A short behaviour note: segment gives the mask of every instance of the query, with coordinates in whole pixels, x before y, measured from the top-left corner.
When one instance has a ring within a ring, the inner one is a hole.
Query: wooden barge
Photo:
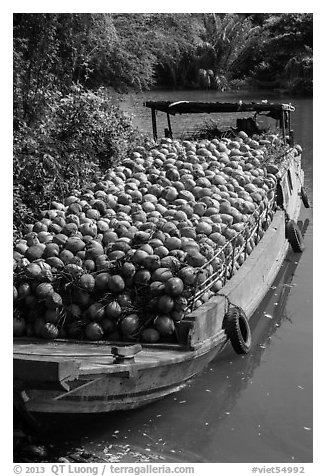
[[[33,338],[15,338],[13,347],[14,357],[13,375],[14,381],[14,402],[19,411],[31,413],[97,413],[133,409],[147,404],[179,390],[192,378],[206,367],[227,345],[229,336],[224,325],[225,316],[230,305],[241,310],[250,322],[250,318],[270,288],[282,264],[289,247],[289,241],[298,252],[303,248],[301,232],[296,226],[302,202],[304,176],[301,166],[301,154],[290,146],[277,175],[278,179],[277,206],[272,221],[264,235],[239,269],[225,284],[219,293],[186,316],[178,325],[179,344],[159,343],[150,344],[106,342],[94,342],[59,340],[49,341]],[[238,323],[239,338],[250,347],[250,329],[245,327],[245,320]],[[283,115],[289,108],[282,105],[276,108]],[[152,111],[155,105],[151,102]]]

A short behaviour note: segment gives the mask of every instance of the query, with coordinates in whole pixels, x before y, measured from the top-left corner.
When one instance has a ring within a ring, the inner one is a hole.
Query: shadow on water
[[[51,430],[43,437],[56,445],[72,446],[87,445],[93,452],[111,444],[127,444],[134,449],[149,450],[169,457],[176,461],[204,462],[208,460],[202,453],[208,441],[219,440],[218,431],[221,426],[252,381],[254,373],[263,361],[264,354],[270,345],[272,337],[289,317],[286,312],[287,299],[292,287],[291,283],[300,259],[301,254],[293,253],[290,249],[273,284],[263,301],[250,320],[252,335],[252,347],[249,353],[243,356],[236,355],[229,344],[225,349],[209,366],[205,371],[191,381],[185,389],[160,401],[137,410],[98,415],[58,416],[51,420]],[[304,236],[309,224],[309,219],[298,223]],[[269,308],[273,307],[273,300],[279,303],[269,312]]]

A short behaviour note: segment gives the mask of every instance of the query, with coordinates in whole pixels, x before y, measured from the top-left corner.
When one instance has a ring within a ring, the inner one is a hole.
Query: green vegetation
[[[222,90],[243,85],[280,87],[299,93],[312,92],[312,14],[109,14],[17,13],[13,17],[14,37],[13,63],[14,109],[14,223],[18,234],[24,223],[32,219],[43,204],[57,198],[62,199],[71,189],[87,187],[88,183],[122,157],[126,156],[135,145],[144,142],[144,138],[132,128],[130,120],[112,103],[109,91],[145,90],[155,87],[188,88],[214,88]]]
[[[312,93],[313,69],[312,40],[313,42],[313,27],[312,14],[283,14],[281,15],[270,15],[264,23],[265,39],[262,46],[260,56],[260,62],[254,67],[252,78],[255,80],[268,81],[277,86],[297,94]]]

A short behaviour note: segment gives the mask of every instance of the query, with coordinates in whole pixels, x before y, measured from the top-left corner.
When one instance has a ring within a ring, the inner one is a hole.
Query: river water
[[[105,451],[113,445],[158,455],[161,460],[179,462],[244,463],[305,463],[312,462],[313,409],[312,404],[313,353],[312,324],[313,315],[312,302],[312,209],[302,208],[300,220],[305,241],[305,250],[301,255],[290,251],[274,284],[265,300],[252,318],[253,345],[249,355],[238,356],[229,348],[211,363],[207,369],[180,392],[142,409],[92,418],[66,429],[67,444],[83,445],[100,452]],[[274,101],[291,102],[296,108],[293,121],[296,142],[303,146],[303,168],[305,172],[305,185],[312,204],[312,100],[268,93],[224,93],[192,91],[154,92],[126,97],[121,105],[125,111],[134,115],[134,123],[145,132],[151,133],[151,111],[141,105],[146,100],[218,100],[222,101],[270,99]],[[183,132],[185,127],[180,118],[176,117],[172,119],[172,128]],[[159,122],[159,136],[163,133]],[[121,456],[120,462],[129,461]],[[198,120],[194,115],[189,121]]]

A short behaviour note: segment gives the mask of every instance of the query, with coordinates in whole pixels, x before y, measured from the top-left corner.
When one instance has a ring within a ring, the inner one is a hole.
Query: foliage
[[[213,88],[223,90],[229,89],[233,82],[243,81],[255,65],[257,52],[263,35],[263,31],[260,25],[253,22],[250,15],[238,14],[217,14],[211,13],[202,15],[202,20],[204,27],[204,31],[202,35],[202,41],[198,44],[193,59],[196,65],[193,69],[195,72],[194,77],[200,87],[207,88]]]
[[[89,87],[107,86],[122,91],[132,88],[137,89],[149,89],[157,80],[156,74],[159,69],[175,79],[181,70],[178,66],[186,54],[193,52],[199,41],[202,28],[198,15],[192,14],[66,14],[61,13],[53,14],[14,14],[14,43],[15,99],[20,101],[20,106],[27,115],[35,102],[39,105],[43,102],[38,100],[37,93],[44,88],[54,87],[64,92],[74,81]]]
[[[111,45],[115,44],[116,38],[115,31],[110,18],[107,14],[59,14],[14,14],[14,114],[17,120],[22,120],[30,124],[42,113],[47,101],[46,93],[58,90],[64,93],[68,91],[73,82],[80,82],[87,83],[95,72],[92,68],[96,58],[97,62],[110,53]]]
[[[290,58],[284,68],[284,73],[287,89],[292,92],[296,92],[312,94],[313,74],[313,65],[312,50],[307,47],[304,52]]]
[[[312,52],[313,30],[313,21],[312,14],[295,13],[293,14],[286,14],[270,15],[264,24],[265,38],[261,51],[261,62],[257,64],[254,76],[258,79],[273,81],[277,81],[279,85],[298,92],[312,92],[312,70],[313,56]]]
[[[205,18],[207,42],[206,45],[207,50],[211,52],[211,59],[213,59],[211,66],[218,74],[222,74],[230,78],[238,77],[242,70],[243,66],[248,60],[252,54],[253,49],[258,45],[261,40],[261,28],[252,24],[250,18],[244,18],[240,15],[236,14],[228,14],[221,16],[214,14],[210,14]]]
[[[84,187],[97,176],[106,170],[115,162],[126,156],[131,149],[142,140],[141,136],[133,130],[130,119],[119,111],[117,107],[112,105],[103,91],[92,92],[85,90],[80,86],[74,85],[66,96],[59,92],[47,94],[47,111],[38,122],[34,123],[32,127],[26,124],[21,124],[14,136],[14,196],[15,212],[14,223],[17,229],[21,229],[24,221],[28,219],[42,207],[48,205],[53,200],[62,200],[74,189],[80,189]]]
[[[262,79],[282,78],[285,66],[292,57],[300,59],[306,48],[312,48],[312,14],[280,14],[152,13],[104,14],[79,13],[59,14],[14,14],[14,80],[16,109],[24,114],[24,120],[31,120],[44,106],[44,98],[39,96],[39,92],[53,87],[63,92],[74,82],[79,82],[88,88],[112,87],[119,91],[125,91],[129,89],[151,89],[154,85],[180,87],[193,86],[226,88],[231,80],[240,79],[253,76]],[[212,71],[214,79],[207,77],[202,83],[197,73],[202,69]]]
[[[158,78],[163,78],[170,85],[174,87],[183,86],[184,84],[191,83],[191,76],[194,76],[195,71],[195,55],[197,47],[203,42],[202,38],[205,30],[201,15],[195,14],[152,14],[149,19],[148,25],[149,33],[153,46],[153,52],[157,58],[157,63],[156,70],[159,74]]]
[[[119,39],[118,47],[115,52],[119,59],[119,69],[116,79],[123,75],[124,84],[141,89],[147,89],[157,83],[163,81],[174,86],[181,85],[185,79],[187,67],[185,59],[190,58],[196,47],[197,43],[201,41],[200,35],[203,31],[203,26],[197,14],[177,14],[169,13],[165,14],[148,13],[144,14],[115,14],[111,16]]]

